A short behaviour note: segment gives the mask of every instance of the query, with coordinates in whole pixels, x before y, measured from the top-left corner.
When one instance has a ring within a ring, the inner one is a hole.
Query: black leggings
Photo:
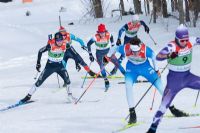
[[[38,79],[35,84],[37,88],[38,87],[39,87],[51,74],[55,72],[60,75],[62,79],[63,79],[65,83],[70,84],[70,81],[68,73],[66,69],[65,69],[63,64],[61,63],[63,62],[57,63],[50,63],[48,61],[44,69],[41,73]]]

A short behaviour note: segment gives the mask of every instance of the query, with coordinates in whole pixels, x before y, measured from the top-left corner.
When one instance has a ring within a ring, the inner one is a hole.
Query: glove
[[[89,53],[89,58],[91,62],[94,62],[94,58],[92,54],[93,53]]]
[[[121,44],[121,39],[118,39],[116,43],[117,46],[120,46]]]
[[[160,78],[161,76],[161,74],[159,70],[157,70],[156,73],[157,73]]]
[[[196,40],[197,43],[200,44],[200,37],[197,37]]]
[[[145,26],[145,31],[146,33],[147,31],[148,35],[150,30],[148,26]]]
[[[36,69],[39,73],[40,71],[41,65],[42,64],[38,63],[36,65]]]
[[[80,65],[77,63],[76,64],[76,70],[79,72],[81,69]]]
[[[178,52],[171,52],[173,53],[169,53],[167,56],[168,60],[169,58],[173,59],[177,57],[178,56]]]
[[[82,49],[87,51],[87,47],[83,45],[84,46],[81,46]]]

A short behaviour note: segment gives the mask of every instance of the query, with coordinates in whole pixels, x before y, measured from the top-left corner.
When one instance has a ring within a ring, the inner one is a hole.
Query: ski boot
[[[63,87],[67,87],[67,83],[64,82]]]
[[[106,78],[104,79],[105,83],[105,93],[107,91],[110,86],[109,80]]]
[[[151,126],[147,132],[145,133],[156,133],[157,126],[153,124],[151,124]]]
[[[186,113],[181,110],[175,108],[174,105],[172,106],[170,106],[169,109],[174,116],[177,117],[186,117],[190,115]]]
[[[116,74],[116,73],[118,69],[116,66],[115,66],[111,72],[110,73],[111,76]]]
[[[133,124],[137,122],[137,118],[134,107],[129,109],[130,115],[128,123],[131,124]]]
[[[77,101],[77,97],[76,99],[72,94],[71,89],[70,91],[70,86],[68,85],[66,89],[67,91],[67,103],[75,103]]]
[[[30,94],[26,95],[23,99],[20,100],[21,103],[25,103],[29,101],[31,99],[31,95]]]

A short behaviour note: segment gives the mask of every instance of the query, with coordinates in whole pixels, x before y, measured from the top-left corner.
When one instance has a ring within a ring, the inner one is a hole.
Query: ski
[[[196,113],[192,114],[193,113],[189,114],[187,115],[189,116],[182,116],[185,117],[195,117],[200,116],[200,114],[198,113],[194,114]],[[176,118],[174,115],[170,114],[169,115],[165,115],[164,117],[169,118]]]
[[[108,79],[120,79],[125,77],[123,76],[117,76],[113,75],[115,76],[107,76]],[[95,78],[95,76],[87,76],[86,79],[90,79]],[[86,77],[84,76],[80,78],[84,79]],[[104,78],[102,77],[96,77],[99,78]]]
[[[178,128],[181,129],[189,129],[196,128],[200,128],[200,125],[197,126],[185,127]]]
[[[137,80],[136,83],[148,83],[150,81],[144,80]],[[121,81],[123,82],[118,82],[118,84],[125,84],[125,81]]]
[[[143,124],[143,122],[136,122],[138,123],[128,124],[127,124],[121,128],[120,128],[116,130],[112,131],[112,133],[118,133],[126,130],[132,127],[137,126]]]
[[[20,101],[19,101],[16,103],[8,106],[4,108],[0,109],[0,112],[3,112],[17,107],[31,103],[36,102],[31,100],[29,101],[28,101],[24,103],[23,103]]]
[[[100,99],[96,99],[98,100],[82,100],[78,102],[80,103],[95,103],[100,101]],[[67,104],[73,104],[77,101],[66,101],[68,102],[64,102]]]

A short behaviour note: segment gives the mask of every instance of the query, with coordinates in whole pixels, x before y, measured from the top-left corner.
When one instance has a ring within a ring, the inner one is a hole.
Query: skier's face
[[[56,45],[60,47],[62,46],[63,42],[63,40],[56,40]]]
[[[179,39],[179,43],[181,47],[186,47],[187,44],[189,40],[188,38],[183,38],[185,39]]]
[[[100,37],[105,37],[105,32],[99,32]]]
[[[132,20],[133,25],[134,25],[138,23],[138,20],[134,20],[133,22]]]

